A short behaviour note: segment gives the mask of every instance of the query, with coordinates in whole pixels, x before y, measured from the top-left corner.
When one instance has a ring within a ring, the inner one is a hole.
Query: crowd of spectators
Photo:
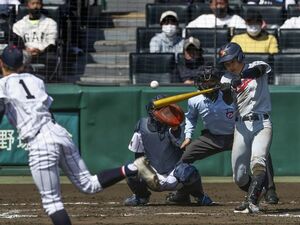
[[[23,49],[24,57],[25,69],[39,76],[45,80],[45,82],[55,82],[59,81],[61,75],[59,69],[62,64],[62,57],[68,57],[66,50],[67,48],[69,53],[82,52],[82,50],[76,45],[81,43],[77,39],[80,35],[78,29],[79,25],[77,22],[78,19],[74,13],[74,7],[77,11],[77,1],[63,1],[23,0],[0,0],[0,24],[7,24],[8,29],[5,32],[9,34],[6,39],[2,42],[3,46],[0,46],[2,48],[9,44],[13,44]],[[68,19],[70,19],[71,28],[67,27],[69,22]],[[44,3],[48,4],[46,8],[44,8]],[[70,34],[67,33],[71,30]]]
[[[210,0],[208,4],[211,12],[202,14],[187,23],[181,33],[181,26],[179,29],[179,23],[180,19],[177,13],[171,10],[167,10],[161,13],[159,22],[161,29],[161,33],[155,34],[149,43],[149,49],[150,53],[174,53],[178,64],[177,71],[178,79],[182,82],[188,84],[192,83],[193,72],[199,65],[203,65],[205,60],[203,53],[207,52],[200,37],[186,37],[185,32],[187,28],[227,28],[231,30],[240,30],[240,32],[230,32],[230,37],[229,41],[238,43],[242,48],[245,53],[262,53],[273,54],[280,53],[280,45],[277,34],[270,33],[268,25],[259,11],[251,9],[242,14],[231,8],[228,0]],[[19,4],[26,4],[29,13],[11,25],[12,35],[9,41],[23,48],[26,56],[25,62],[29,65],[36,64],[45,64],[44,70],[42,70],[41,75],[48,79],[49,75],[53,73],[56,68],[56,51],[60,33],[60,24],[48,16],[43,9],[43,0],[28,0],[24,1],[12,0],[0,0],[0,14],[6,11],[5,5],[9,5],[14,4],[18,10]],[[287,10],[289,5],[299,4],[294,0],[271,0],[267,1],[257,0],[242,0],[241,3],[251,5],[278,5]],[[284,23],[278,25],[278,29],[300,29],[300,16],[286,19]],[[78,33],[76,22],[70,30],[73,31],[71,41],[71,49],[82,50],[76,47]],[[180,2],[191,4],[200,2],[202,1],[191,0]],[[183,54],[183,63],[178,63],[178,55]],[[167,4],[174,4],[174,1],[162,1]]]
[[[178,17],[175,11],[166,11],[161,14],[160,20],[160,24],[162,28],[162,33],[157,34],[150,40],[150,52],[171,53],[179,54],[183,54],[184,62],[178,64],[176,73],[180,81],[186,84],[193,84],[193,79],[199,66],[204,64],[205,59],[202,54],[205,52],[205,46],[201,46],[201,37],[200,40],[195,37],[186,37],[185,41],[182,37],[185,37],[185,28],[227,28],[241,32],[232,32],[229,42],[234,42],[239,44],[245,53],[263,53],[272,55],[280,52],[280,48],[277,35],[268,31],[268,25],[259,11],[253,8],[249,8],[244,14],[243,17],[230,8],[228,0],[209,0],[210,13],[200,15],[195,19],[189,22],[183,30],[181,36],[178,32]],[[243,1],[243,4],[279,5],[287,9],[288,5],[297,3],[293,0],[279,1]],[[300,29],[300,16],[287,19],[283,24],[279,24],[277,29]],[[216,45],[216,48],[221,47]]]

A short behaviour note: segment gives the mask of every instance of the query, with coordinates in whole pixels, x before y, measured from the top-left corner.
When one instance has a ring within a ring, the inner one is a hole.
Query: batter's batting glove
[[[160,189],[160,185],[159,180],[155,171],[151,166],[149,161],[143,156],[144,157],[140,157],[134,161],[134,165],[136,166],[138,170],[138,174],[147,184],[150,189],[154,191],[159,191]]]
[[[232,78],[231,82],[231,86],[234,88],[236,88],[240,85],[242,84],[241,78],[239,77],[236,77]]]
[[[232,87],[231,83],[221,83],[220,86],[220,90],[223,92],[231,90],[231,85]]]

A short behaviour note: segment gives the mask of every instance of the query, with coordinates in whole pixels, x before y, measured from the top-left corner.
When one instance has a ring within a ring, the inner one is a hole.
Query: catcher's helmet
[[[151,99],[147,105],[146,106],[146,110],[150,117],[152,118],[154,117],[153,114],[153,110],[154,110],[153,106],[153,102],[155,101],[166,97],[166,95],[160,94]]]
[[[242,62],[244,58],[244,54],[241,48],[237,43],[231,42],[227,44],[222,46],[218,52],[219,58],[218,62],[221,63],[222,63],[233,60],[235,57],[240,62]]]

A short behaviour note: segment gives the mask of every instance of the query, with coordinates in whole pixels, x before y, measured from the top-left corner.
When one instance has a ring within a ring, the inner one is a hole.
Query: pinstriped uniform
[[[247,184],[249,177],[248,175],[250,171],[253,172],[254,165],[260,165],[266,168],[266,157],[268,154],[272,139],[272,123],[269,114],[271,111],[271,100],[268,85],[268,75],[271,71],[271,67],[263,61],[255,61],[244,66],[244,70],[263,64],[268,66],[266,73],[255,79],[242,79],[242,83],[235,90],[235,100],[237,108],[237,118],[235,123],[234,140],[232,150],[232,162],[233,176],[236,183],[241,187]],[[230,82],[234,75],[227,73],[222,77],[221,82],[223,83]],[[254,114],[258,117],[254,120],[250,119],[244,120],[243,118]]]
[[[29,164],[33,179],[41,195],[43,206],[47,214],[50,215],[64,208],[61,199],[61,193],[59,177],[59,168],[61,168],[77,188],[83,192],[88,193],[100,192],[102,188],[96,176],[91,175],[79,154],[79,150],[73,142],[69,133],[62,127],[53,121],[49,108],[53,100],[45,91],[44,82],[38,78],[28,73],[12,74],[0,79],[0,98],[5,98],[6,109],[5,113],[11,124],[17,128],[20,138],[27,143],[29,151]]]

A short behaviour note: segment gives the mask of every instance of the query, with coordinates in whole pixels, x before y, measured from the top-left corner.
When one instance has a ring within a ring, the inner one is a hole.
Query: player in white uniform
[[[28,73],[20,73],[23,69],[23,53],[15,46],[8,46],[3,51],[0,62],[2,73],[4,77],[0,80],[0,120],[6,114],[10,122],[17,130],[20,138],[27,144],[29,151],[29,164],[33,179],[41,195],[43,207],[45,211],[50,217],[54,225],[71,225],[71,222],[62,202],[59,175],[59,166],[75,186],[81,191],[89,194],[98,192],[111,185],[121,180],[126,176],[136,175],[137,169],[134,164],[130,164],[117,168],[101,172],[95,175],[91,175],[80,155],[78,149],[73,142],[69,133],[65,129],[55,122],[49,109],[53,100],[45,91],[44,82],[38,78]]]
[[[272,68],[266,63],[262,61],[256,61],[246,65],[243,61],[244,55],[239,45],[235,43],[230,43],[221,47],[219,53],[219,63],[223,64],[228,72],[221,79],[221,83],[230,83],[233,90],[233,97],[237,108],[237,112],[234,135],[234,139],[232,151],[232,164],[234,181],[241,187],[249,183],[248,193],[245,202],[234,210],[238,213],[254,213],[259,212],[259,200],[266,178],[266,158],[271,144],[272,136],[272,124],[270,119],[271,105],[270,94],[268,88],[268,75]],[[250,184],[249,181],[249,174],[252,174]]]

